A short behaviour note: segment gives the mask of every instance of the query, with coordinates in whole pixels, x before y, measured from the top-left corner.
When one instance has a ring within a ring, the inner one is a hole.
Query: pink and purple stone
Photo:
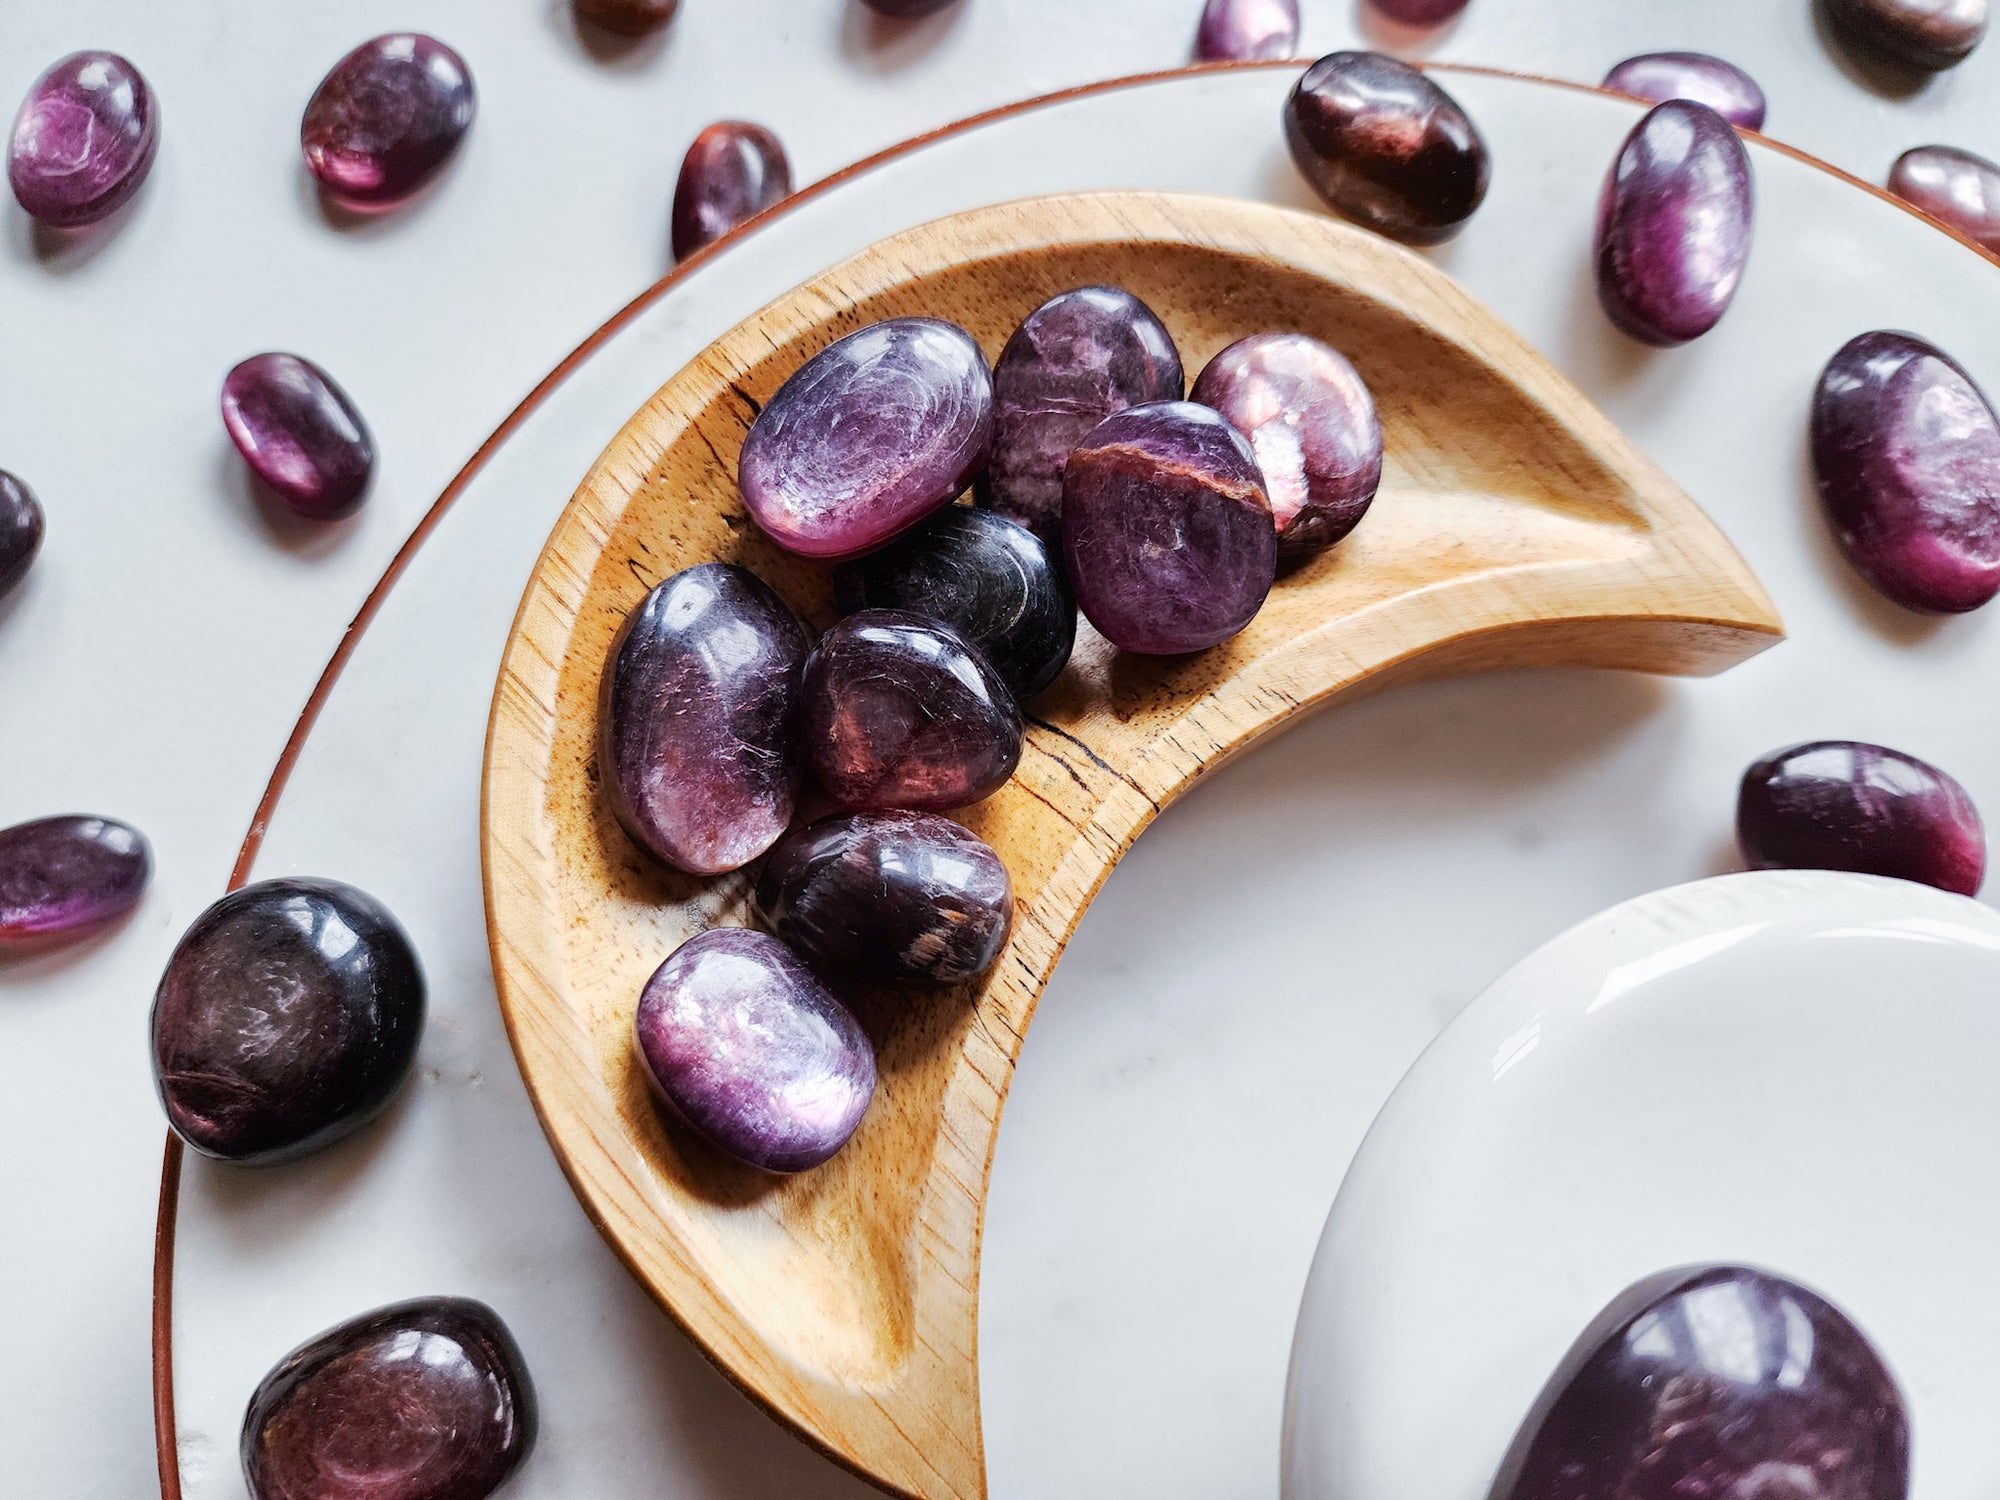
[[[300,139],[307,167],[329,197],[356,213],[382,211],[403,202],[437,174],[459,145],[474,119],[476,100],[472,78],[462,56],[427,34],[395,33],[372,38],[341,59],[319,85],[305,109]]]
[[[0,470],[0,598],[4,598],[25,576],[40,549],[45,527],[43,510],[32,490],[16,476]]]
[[[1439,26],[1459,15],[1467,6],[1469,0],[1368,0],[1374,9],[1394,23],[1413,28],[1430,28]]]
[[[667,26],[677,11],[680,0],[573,0],[576,13],[591,22],[621,36],[636,37],[643,36]]]
[[[777,137],[765,127],[742,121],[722,121],[702,129],[685,155],[677,182],[672,211],[672,249],[678,261],[791,195],[792,181],[787,155]]]
[[[30,821],[0,831],[0,948],[36,946],[86,935],[127,914],[140,900],[151,873],[151,857],[147,842],[137,830],[123,823],[98,817],[66,815]]]
[[[1299,37],[1300,21],[1297,0],[1207,0],[1202,11],[1195,44],[1195,56],[1202,61],[1227,61],[1289,58],[1295,54]]]
[[[1976,154],[1953,147],[1934,145],[1915,147],[1896,159],[1887,184],[1891,192],[1996,254],[2000,252],[2000,165]]]
[[[35,81],[14,121],[8,160],[10,184],[19,203],[33,217],[58,229],[90,225],[108,216],[134,195],[150,171],[158,144],[158,108],[151,88],[127,59],[107,51],[80,51],[58,60]]]
[[[1682,98],[1706,105],[1734,125],[1760,131],[1766,118],[1766,98],[1760,86],[1747,73],[1721,58],[1699,52],[1662,52],[1634,56],[1616,65],[1603,80],[1603,87],[1656,103]]]
[[[1989,0],[1823,0],[1836,32],[1850,45],[1925,71],[1942,71],[1961,63],[1982,40],[1989,22]]]
[[[323,369],[296,355],[275,352],[256,355],[237,364],[225,378],[220,402],[225,428],[247,464],[292,510],[310,519],[329,520],[347,516],[361,504],[372,476],[375,456],[372,436],[351,400]]]

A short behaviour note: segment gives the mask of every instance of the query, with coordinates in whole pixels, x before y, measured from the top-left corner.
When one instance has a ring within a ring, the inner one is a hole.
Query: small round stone
[[[275,352],[253,356],[234,367],[225,378],[221,399],[222,418],[230,437],[252,470],[298,514],[313,519],[337,519],[358,508],[372,478],[375,456],[373,438],[352,401],[324,370],[299,356]]]
[[[1935,145],[1912,148],[1897,159],[1887,182],[1891,192],[1995,253],[2000,253],[2000,165],[1973,153],[1948,146]]]
[[[127,59],[107,51],[80,51],[58,60],[35,81],[17,114],[10,140],[8,164],[10,183],[20,206],[39,221],[62,229],[98,223],[130,199],[149,174],[158,144],[158,108],[151,88]]]
[[[884,16],[900,19],[908,19],[924,17],[941,11],[952,4],[955,0],[863,0],[869,8]]]
[[[792,181],[787,155],[777,137],[759,124],[725,120],[702,129],[685,156],[678,179],[672,210],[672,247],[676,259],[683,259],[791,195]]]
[[[1766,118],[1766,98],[1760,86],[1748,74],[1723,59],[1697,52],[1662,52],[1633,56],[1616,65],[1603,81],[1603,87],[1657,103],[1681,98],[1707,105],[1736,126],[1760,131]]]
[[[679,6],[679,0],[573,0],[576,14],[597,25],[622,36],[641,36],[663,28],[672,20]]]
[[[393,33],[370,39],[341,59],[318,86],[304,113],[300,137],[307,167],[329,196],[348,209],[364,212],[384,210],[404,201],[435,176],[458,147],[475,116],[476,100],[472,78],[461,55],[432,37],[414,33]]]
[[[1428,28],[1439,26],[1459,15],[1467,6],[1469,0],[1368,0],[1374,9],[1393,22],[1407,27]]]
[[[1195,55],[1200,61],[1220,61],[1289,58],[1296,53],[1300,24],[1297,0],[1206,0],[1197,32]]]
[[[87,816],[59,816],[30,821],[0,831],[0,948],[84,935],[127,914],[140,900],[151,873],[150,850],[144,837],[133,827],[113,820]]]
[[[1825,0],[1827,13],[1841,39],[1864,52],[1879,54],[1925,71],[1943,71],[1963,61],[1982,40],[1989,22],[1989,0]]]
[[[43,509],[32,490],[15,475],[0,470],[0,598],[4,598],[24,577],[39,551],[45,529]]]

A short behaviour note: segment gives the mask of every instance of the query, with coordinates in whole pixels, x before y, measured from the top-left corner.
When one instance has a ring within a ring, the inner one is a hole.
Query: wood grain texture
[[[588,1214],[632,1270],[727,1375],[805,1438],[889,1491],[930,1500],[984,1495],[975,1344],[981,1213],[1002,1104],[1034,1003],[1091,897],[1157,811],[1205,772],[1333,697],[1411,678],[1505,666],[1564,664],[1705,675],[1778,640],[1777,614],[1748,568],[1701,511],[1513,333],[1428,263],[1379,238],[1321,217],[1241,202],[1154,194],[1101,194],[1034,200],[963,214],[889,239],[780,298],[677,373],[616,435],[563,513],[529,583],[507,647],[489,725],[482,838],[490,943],[507,1029],[545,1129]],[[597,785],[593,745],[598,683],[611,637],[648,588],[677,569],[714,558],[741,562],[769,582],[816,628],[833,620],[828,570],[778,552],[747,518],[734,484],[736,455],[756,410],[801,362],[845,333],[883,317],[926,313],[959,321],[994,355],[1021,318],[1051,294],[1095,281],[1127,286],[1162,314],[1192,373],[1235,337],[1278,328],[1313,333],[1347,352],[1377,397],[1388,449],[1380,498],[1352,538],[1280,582],[1259,618],[1235,640],[1192,658],[1130,658],[1084,627],[1069,671],[1029,705],[1028,743],[1014,781],[961,818],[997,848],[1015,877],[1019,910],[1007,951],[982,984],[932,997],[852,996],[879,1050],[881,1087],[851,1145],[823,1168],[780,1182],[734,1167],[665,1121],[649,1099],[630,1033],[639,988],[676,945],[709,925],[750,921],[744,876],[698,881],[650,865],[621,834]]]

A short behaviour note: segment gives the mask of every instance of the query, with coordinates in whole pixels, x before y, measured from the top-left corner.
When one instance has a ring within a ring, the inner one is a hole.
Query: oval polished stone
[[[147,841],[136,829],[117,821],[97,817],[66,815],[33,820],[0,831],[0,947],[84,934],[126,914],[138,903],[151,873],[151,858]]]
[[[1820,496],[1837,540],[1853,566],[1879,591],[1908,609],[1931,613],[1961,613],[1980,607],[2000,591],[2000,420],[1978,384],[1950,356],[1913,334],[1877,330],[1857,336],[1835,354],[1820,378],[1812,406],[1811,442]]]
[[[1116,647],[1145,654],[1174,654],[1207,648],[1237,633],[1255,616],[1274,582],[1278,539],[1264,481],[1249,441],[1211,408],[1189,402],[1160,402],[1128,409],[1099,425],[1072,456],[1065,479],[1064,546],[1071,582],[1083,613]]]
[[[1190,399],[1215,409],[1249,440],[1261,470],[1276,527],[1280,560],[1293,561],[1335,544],[1351,532],[1372,503],[1382,474],[1383,438],[1372,396],[1349,360],[1325,343],[1300,334],[1264,334],[1242,340],[1218,352],[1198,377]]]
[[[354,511],[364,498],[373,472],[375,453],[372,436],[350,398],[326,372],[303,358],[285,353],[263,353],[240,362],[226,376],[221,397],[222,418],[230,437],[252,470],[298,514],[314,519],[337,519]]]
[[[1300,24],[1297,0],[1206,0],[1198,28],[1194,54],[1201,61],[1243,60],[1289,58],[1296,53]]]
[[[575,10],[578,15],[616,34],[635,37],[645,35],[664,27],[672,20],[679,6],[679,0],[573,0]]]
[[[817,354],[780,387],[756,418],[741,451],[738,483],[751,514],[776,543],[800,555],[834,561],[872,551],[961,493],[986,462],[993,438],[993,380],[983,355],[971,335],[955,324],[931,318],[900,318],[864,327]]]
[[[1843,40],[1865,51],[1881,54],[1916,68],[1932,72],[1945,70],[1963,61],[1981,41],[1989,23],[1989,0],[1825,0],[1825,11]]]
[[[1423,28],[1439,26],[1461,14],[1468,4],[1468,0],[1368,0],[1374,9],[1392,21],[1405,26]]]
[[[1022,749],[1022,721],[1013,697],[990,665],[950,627],[899,610],[866,610],[843,619],[824,634],[807,659],[802,690],[804,739],[813,772],[821,788],[838,803],[853,810],[903,809],[941,813],[979,801],[1002,786],[1014,770]]]
[[[304,113],[300,135],[306,166],[328,195],[347,208],[365,213],[397,206],[435,176],[458,147],[474,118],[477,103],[472,78],[462,56],[429,35],[393,33],[370,39],[341,59],[318,86]]]
[[[151,1027],[155,1080],[172,1127],[193,1150],[239,1163],[267,1164],[310,1154],[354,1132],[383,1109],[408,1077],[424,1026],[426,986],[408,936],[384,906],[353,886],[329,880],[284,877],[247,886],[213,903],[188,929],[171,956],[153,1003]]]
[[[672,207],[672,249],[678,261],[791,195],[792,181],[787,155],[777,137],[763,126],[741,121],[722,121],[704,128],[697,136],[683,160]]]
[[[1615,1298],[1566,1355],[1526,1421],[1491,1491],[1491,1500],[1827,1500],[1908,1500],[1909,1422],[1903,1394],[1867,1338],[1839,1309],[1791,1280],[1741,1266],[1692,1267],[1646,1279]]]
[[[1284,113],[1287,139],[1295,162],[1313,189],[1335,210],[1386,235],[1413,244],[1434,244],[1452,237],[1479,206],[1487,190],[1489,167],[1487,146],[1456,101],[1417,69],[1380,53],[1348,51],[1329,54],[1306,71],[1287,100]]]
[[[1742,777],[1737,810],[1737,838],[1746,863],[1753,869],[1820,869],[1859,872],[1911,880],[1969,896],[1977,894],[1983,879],[1987,848],[1982,821],[1969,795],[1953,777],[1921,760],[1878,745],[1851,741],[1818,741],[1781,749],[1751,765]]]
[[[1967,151],[1948,146],[1935,145],[1915,147],[1896,159],[1887,184],[1891,192],[1993,252],[2000,253],[2000,165]]]
[[[778,938],[831,979],[886,985],[951,985],[983,974],[999,955],[1012,921],[1013,895],[1008,871],[990,846],[955,822],[931,814],[890,811],[847,814],[823,820],[790,835],[775,848],[755,892],[759,912]]]
[[[43,509],[32,490],[15,475],[0,470],[0,598],[4,598],[25,576],[39,551],[45,528]]]
[[[1761,88],[1751,76],[1723,59],[1697,52],[1662,52],[1633,56],[1615,66],[1602,82],[1604,87],[1657,103],[1680,98],[1704,104],[1734,125],[1760,131],[1766,118],[1766,98]]]
[[[538,1429],[538,1402],[522,1353],[498,1314],[481,1302],[459,1297],[425,1297],[383,1307],[328,1329],[287,1354],[260,1382],[247,1405],[240,1440],[242,1466],[252,1500],[484,1500],[512,1474],[533,1449]]]
[[[689,874],[706,875],[734,870],[766,851],[790,824],[802,772],[791,740],[807,639],[797,619],[769,587],[740,566],[708,562],[675,574],[650,591],[614,638],[600,690],[598,762],[601,783],[616,817],[635,841],[656,858]]]
[[[1752,226],[1752,194],[1748,156],[1734,128],[1708,106],[1677,98],[1654,107],[1630,133],[1608,175],[1599,199],[1594,260],[1600,302],[1613,323],[1629,336],[1655,346],[1676,346],[1713,329],[1733,299],[1749,254]]]
[[[8,160],[10,184],[20,206],[39,221],[62,229],[98,223],[130,199],[150,172],[158,144],[158,107],[149,85],[131,62],[113,52],[89,50],[72,53],[50,66],[31,87],[14,121]]]
[[[772,1173],[799,1173],[828,1159],[852,1136],[867,1108],[877,1079],[873,1047],[856,1019],[784,944],[765,934],[739,927],[706,930],[679,947],[642,990],[636,1020],[638,1050],[650,1083],[668,1110],[721,1152],[747,1165]]]

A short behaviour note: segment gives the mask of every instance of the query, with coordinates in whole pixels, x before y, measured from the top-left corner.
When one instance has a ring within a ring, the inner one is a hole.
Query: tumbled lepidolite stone
[[[776,135],[759,125],[738,121],[722,121],[704,128],[689,148],[679,174],[672,209],[672,247],[676,259],[683,259],[790,195],[793,187],[788,159]]]
[[[138,903],[149,878],[152,863],[147,842],[137,830],[116,820],[68,815],[39,819],[0,830],[0,948],[84,934],[126,914]]]
[[[1411,244],[1433,244],[1452,237],[1479,206],[1487,190],[1489,166],[1486,144],[1455,100],[1415,68],[1379,53],[1349,51],[1329,54],[1306,71],[1288,98],[1284,113],[1287,138],[1294,160],[1311,186],[1333,209],[1377,231]]]
[[[991,967],[1006,940],[1013,912],[1012,886],[1004,863],[990,846],[954,821],[930,814],[886,810],[835,816],[793,833],[775,848],[755,892],[758,909],[775,934],[816,968],[834,980],[889,985],[950,985],[978,976]]]
[[[1405,26],[1425,28],[1438,26],[1460,14],[1467,6],[1469,0],[1369,0],[1375,9],[1393,21]]]
[[[1766,98],[1760,86],[1747,73],[1721,58],[1698,52],[1662,52],[1633,56],[1616,65],[1603,80],[1604,87],[1657,103],[1681,98],[1706,105],[1731,123],[1754,131],[1762,128],[1766,115]]]
[[[739,487],[754,519],[780,546],[804,556],[834,561],[872,551],[960,494],[985,464],[993,438],[993,379],[984,357],[971,335],[955,324],[931,318],[899,318],[864,327],[817,354],[786,381],[757,415],[739,459]]]
[[[1868,1339],[1840,1310],[1807,1289],[1776,1275],[1736,1266],[1686,1268],[1646,1279],[1616,1297],[1570,1350],[1531,1411],[1491,1491],[1491,1500],[1896,1500],[1907,1500],[1909,1481],[1909,1421],[1902,1392]]]
[[[301,140],[306,166],[328,195],[346,208],[363,212],[383,210],[401,203],[436,175],[460,144],[477,109],[473,83],[462,56],[427,34],[396,33],[375,37],[347,54],[326,76],[309,101],[302,121]]]
[[[262,1379],[247,1405],[240,1439],[241,1461],[252,1500],[484,1500],[514,1472],[534,1447],[538,1426],[537,1398],[520,1348],[499,1316],[484,1303],[461,1297],[425,1297],[383,1307],[326,1330],[289,1353]]]
[[[424,1025],[425,983],[408,936],[386,907],[353,886],[329,880],[284,877],[247,886],[212,904],[188,929],[171,957],[154,999],[151,1028],[155,1080],[172,1127],[190,1147],[211,1157],[261,1165],[304,1156],[354,1132],[385,1107],[409,1074]]]
[[[1857,336],[1836,353],[1821,376],[1812,404],[1811,441],[1819,492],[1837,540],[1853,566],[1887,597],[1912,610],[1958,614],[1980,607],[2000,591],[2000,419],[1974,379],[1952,357],[1913,334],[1876,330]]]
[[[44,532],[44,514],[31,488],[13,474],[0,470],[0,598],[4,598],[25,575],[39,550]]]
[[[1932,145],[1912,148],[1897,159],[1888,178],[1889,191],[1989,249],[2000,254],[2000,164],[1955,147]]]
[[[856,1019],[784,944],[766,934],[736,927],[706,931],[686,942],[655,972],[642,991],[635,1020],[638,1051],[654,1092],[674,1115],[725,1155],[766,1172],[793,1173],[818,1165],[838,1151],[858,1128],[877,1082],[873,1047]]]
[[[1195,49],[1197,59],[1204,61],[1245,60],[1292,57],[1296,49],[1300,26],[1297,0],[1206,0],[1199,23]]]
[[[1161,402],[1131,408],[1102,422],[1071,457],[1065,481],[1064,542],[1068,571],[1082,612],[1105,637],[1121,649],[1148,654],[1172,654],[1205,649],[1237,633],[1256,615],[1274,582],[1278,538],[1262,475],[1249,441],[1214,410],[1191,402]]]
[[[1349,360],[1326,344],[1300,334],[1264,334],[1242,340],[1217,353],[1197,379],[1190,399],[1216,410],[1249,439],[1264,479],[1282,560],[1294,561],[1336,543],[1352,531],[1372,502],[1382,474],[1383,438],[1372,396]]]
[[[679,6],[679,0],[572,0],[577,14],[601,27],[623,36],[641,36],[661,28],[671,21]]]
[[[221,397],[222,418],[230,437],[254,473],[294,511],[311,519],[337,519],[359,507],[372,476],[375,454],[372,436],[346,392],[319,367],[291,353],[264,353],[240,362],[226,376]]]
[[[1978,893],[1987,854],[1982,821],[1969,795],[1953,777],[1921,760],[1882,746],[1852,741],[1819,741],[1788,747],[1757,761],[1744,773],[1738,799],[1737,837],[1745,862],[1754,869],[1825,869],[1873,874],[1915,881],[1969,896]]]
[[[148,175],[158,147],[158,110],[152,91],[139,71],[125,58],[107,51],[81,51],[60,59],[35,80],[16,117],[10,141],[8,164],[10,183],[17,200],[30,215],[52,227],[71,228],[92,224],[108,216],[132,197]]]
[[[1989,21],[1989,0],[1825,0],[1826,10],[1836,30],[1848,43],[1926,71],[1943,71],[1963,61],[1983,38]]]
[[[642,848],[674,868],[702,876],[736,869],[770,848],[790,823],[801,775],[791,736],[807,642],[802,626],[776,594],[752,573],[733,565],[707,562],[673,575],[651,590],[629,617],[611,646],[600,690],[598,759],[601,783],[619,821]]]

